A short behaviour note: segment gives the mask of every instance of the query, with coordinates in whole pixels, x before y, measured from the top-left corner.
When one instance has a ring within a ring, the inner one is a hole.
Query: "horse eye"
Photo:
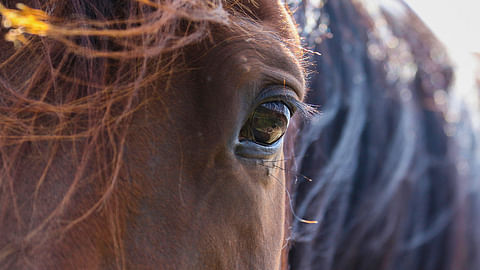
[[[280,101],[273,101],[260,104],[253,113],[242,128],[240,132],[239,140],[249,140],[261,145],[267,146],[272,144],[279,140],[286,132],[291,115],[290,110],[286,104]]]

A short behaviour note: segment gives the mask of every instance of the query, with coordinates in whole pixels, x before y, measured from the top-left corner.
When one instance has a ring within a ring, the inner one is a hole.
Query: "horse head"
[[[285,162],[290,142],[285,134],[291,121],[309,110],[302,102],[305,91],[299,39],[286,7],[278,1],[267,0],[223,1],[106,1],[39,2],[27,1],[16,10],[10,0],[2,9],[4,25],[14,28],[8,36],[15,46],[8,42],[0,43],[1,156],[0,229],[0,268],[72,268],[87,269],[110,268],[210,269],[279,269],[282,251],[285,246],[286,196]]]

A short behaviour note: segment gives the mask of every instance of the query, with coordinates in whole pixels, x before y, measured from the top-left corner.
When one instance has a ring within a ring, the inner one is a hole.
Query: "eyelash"
[[[316,106],[300,101],[292,97],[288,96],[283,96],[282,98],[281,96],[281,101],[286,102],[284,103],[290,106],[288,107],[291,107],[292,115],[293,117],[293,114],[298,112],[303,117],[301,118],[309,119],[318,113]]]
[[[311,119],[314,115],[318,114],[317,106],[305,103],[284,92],[286,94],[274,95],[269,95],[271,91],[268,91],[268,89],[279,88],[272,91],[292,91],[290,90],[285,90],[285,86],[272,86],[268,87],[265,87],[266,90],[257,97],[260,101],[257,106],[262,103],[274,101],[281,101],[285,103],[289,108],[291,112],[292,118],[295,113],[299,112],[303,119]]]

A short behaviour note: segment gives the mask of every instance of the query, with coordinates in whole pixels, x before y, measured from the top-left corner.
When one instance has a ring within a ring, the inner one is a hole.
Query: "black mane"
[[[312,182],[299,178],[294,185],[296,215],[311,220],[318,220],[320,224],[293,223],[292,248],[289,255],[291,269],[391,270],[396,269],[409,270],[480,269],[478,254],[480,241],[478,175],[478,142],[469,121],[469,112],[462,110],[454,112],[448,103],[453,74],[453,69],[442,45],[410,9],[401,2],[396,3],[402,12],[395,15],[385,8],[355,4],[348,0],[327,1],[321,6],[301,6],[296,14],[297,20],[305,29],[304,35],[309,47],[323,55],[311,55],[315,69],[310,78],[310,92],[307,102],[319,105],[322,113],[303,126],[298,138],[297,167],[299,173],[312,178]]]

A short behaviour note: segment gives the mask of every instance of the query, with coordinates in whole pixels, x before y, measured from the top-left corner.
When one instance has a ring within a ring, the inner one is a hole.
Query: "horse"
[[[268,0],[153,0],[23,1],[5,0],[0,7],[4,40],[0,42],[0,269],[279,269],[286,246],[287,202],[286,190],[288,175],[285,165],[292,155],[294,123],[314,110],[302,101],[305,95],[304,51],[290,13],[284,3]]]
[[[480,171],[478,137],[469,119],[472,113],[464,109],[453,110],[450,100],[454,71],[444,47],[410,8],[400,1],[384,1],[382,5],[375,1],[320,1],[297,5],[297,20],[303,27],[303,35],[310,48],[321,53],[310,57],[314,68],[309,78],[311,88],[306,101],[320,106],[321,113],[302,126],[297,137],[296,168],[300,177],[292,185],[297,216],[318,221],[318,224],[304,224],[294,220],[292,225],[291,248],[289,255],[290,269],[394,270],[441,270],[480,269],[479,187],[478,183]]]
[[[447,103],[453,71],[443,48],[418,18],[403,5],[402,17],[366,3],[343,0],[322,2],[315,7],[304,5],[296,15],[308,43],[323,54],[312,54],[311,90],[306,101],[319,105],[323,113],[312,116],[313,109],[304,103],[306,64],[299,38],[287,8],[278,2],[263,0],[196,1],[192,0],[147,1],[74,1],[68,3],[53,0],[45,3],[30,1],[13,8],[15,0],[0,5],[6,41],[0,42],[0,161],[0,269],[82,269],[280,269],[477,269],[480,263],[477,258],[480,235],[478,231],[478,163],[477,140],[467,120],[468,112],[452,116]],[[294,213],[289,213],[289,185],[294,187]],[[300,121],[305,115],[313,118],[307,124]],[[290,234],[289,215],[294,217]]]

